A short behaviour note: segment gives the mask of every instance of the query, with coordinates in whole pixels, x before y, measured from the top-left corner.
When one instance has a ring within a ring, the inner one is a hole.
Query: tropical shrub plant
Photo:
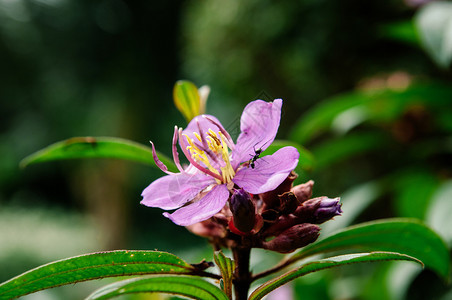
[[[174,88],[174,101],[189,123],[185,129],[175,126],[172,147],[173,160],[157,151],[153,143],[149,147],[123,139],[100,137],[77,137],[56,143],[31,155],[23,160],[22,165],[61,159],[82,158],[115,158],[143,163],[167,173],[143,190],[142,205],[173,211],[162,213],[171,221],[208,240],[213,248],[212,258],[191,264],[170,253],[158,251],[120,250],[92,253],[55,261],[31,270],[0,284],[0,299],[11,299],[57,286],[110,277],[131,277],[110,284],[93,292],[87,299],[107,299],[122,295],[140,293],[167,293],[195,299],[260,299],[280,287],[297,278],[319,271],[346,265],[392,260],[411,261],[430,269],[447,281],[450,271],[450,258],[447,246],[438,234],[418,220],[398,218],[373,221],[344,228],[319,238],[322,223],[328,222],[333,228],[335,220],[347,215],[339,197],[331,198],[324,196],[312,198],[313,181],[300,182],[313,164],[313,155],[295,141],[274,141],[280,124],[283,101],[279,99],[269,102],[258,100],[250,102],[242,112],[239,136],[235,142],[217,118],[203,113],[208,93],[206,88],[199,89],[189,81],[178,81]],[[252,273],[250,259],[255,248],[286,254],[275,266],[258,273]],[[298,142],[312,132],[312,122],[303,126],[298,124],[293,134]],[[179,156],[178,145],[188,162],[182,161]]]

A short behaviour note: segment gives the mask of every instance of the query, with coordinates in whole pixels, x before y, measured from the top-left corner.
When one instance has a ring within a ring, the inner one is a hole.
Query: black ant
[[[260,155],[263,151],[262,147],[265,146],[265,145],[267,142],[264,144],[263,144],[261,148],[255,149],[255,147],[257,144],[253,146],[253,147],[255,154],[253,155],[249,154],[253,157],[249,160],[249,166],[253,169],[255,168],[255,164],[256,160],[260,157]]]

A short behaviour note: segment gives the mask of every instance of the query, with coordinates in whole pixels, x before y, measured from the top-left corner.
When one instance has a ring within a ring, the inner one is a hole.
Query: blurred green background
[[[164,1],[0,0],[0,266],[0,279],[4,280],[46,262],[83,253],[111,249],[157,249],[172,252],[189,261],[196,262],[203,258],[211,259],[207,242],[168,221],[158,210],[139,205],[141,190],[163,173],[142,165],[118,160],[78,160],[36,164],[20,170],[19,161],[28,155],[54,142],[75,136],[116,136],[147,144],[151,138],[160,152],[170,153],[173,126],[187,124],[172,103],[172,88],[177,79],[188,79],[200,86],[207,83],[212,89],[206,111],[218,117],[231,133],[237,135],[241,110],[250,100],[284,98],[283,113],[279,138],[298,142],[312,152],[316,161],[310,173],[300,175],[316,182],[314,195],[342,196],[344,214],[324,226],[324,233],[363,221],[389,217],[411,217],[421,219],[438,231],[450,247],[452,239],[452,91],[452,3],[409,0],[360,1],[356,0],[255,1]],[[345,268],[297,280],[292,287],[295,296],[308,299],[452,299],[452,291],[429,270],[421,272],[405,263],[388,263]],[[43,299],[80,298],[93,289],[89,283],[35,294]],[[257,250],[255,260],[259,265],[267,254]]]

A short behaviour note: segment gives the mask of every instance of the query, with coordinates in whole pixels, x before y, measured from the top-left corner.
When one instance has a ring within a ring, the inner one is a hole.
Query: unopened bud
[[[255,207],[248,193],[242,189],[235,191],[231,197],[230,202],[230,208],[233,215],[233,223],[235,227],[240,231],[245,233],[251,231],[254,227],[256,220]]]
[[[307,182],[296,186],[291,189],[291,192],[294,193],[300,203],[302,203],[307,200],[311,198],[313,189],[314,181],[311,180]]]
[[[263,211],[261,214],[262,217],[264,222],[270,223],[274,223],[279,217],[279,212],[275,210],[271,209],[270,209]]]
[[[293,171],[291,171],[286,179],[274,190],[264,193],[260,194],[261,198],[265,204],[266,205],[266,209],[275,209],[279,207],[280,205],[280,201],[278,195],[280,195],[291,190],[294,180],[299,176]]]
[[[279,196],[281,205],[280,206],[280,210],[283,215],[286,215],[291,213],[294,212],[299,205],[300,203],[295,195],[291,192],[286,192]]]
[[[294,215],[298,217],[300,221],[305,222],[316,224],[320,224],[342,213],[341,207],[340,198],[336,198],[332,199],[324,196],[305,201],[304,203],[295,210]]]
[[[304,223],[306,224],[300,224],[293,226],[288,229],[284,231],[273,239],[267,242],[263,243],[262,248],[283,253],[289,253],[299,248],[307,245],[314,242],[318,237],[320,233],[320,228],[318,225],[310,224]]]
[[[338,215],[341,215],[342,211],[341,207],[340,198],[338,197],[333,199],[329,198],[324,199],[321,203],[317,210],[316,209],[315,215],[317,218],[319,223],[322,223]]]

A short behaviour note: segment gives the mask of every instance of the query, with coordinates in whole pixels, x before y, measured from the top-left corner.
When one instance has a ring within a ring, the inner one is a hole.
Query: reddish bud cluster
[[[341,204],[338,197],[333,199],[324,196],[311,199],[314,182],[310,181],[293,187],[293,183],[297,176],[293,171],[282,184],[272,191],[257,195],[251,195],[242,189],[235,190],[229,200],[229,205],[211,219],[189,226],[189,230],[199,235],[211,238],[212,242],[218,247],[222,246],[231,247],[245,242],[252,247],[262,248],[283,253],[288,253],[312,243],[318,238],[320,231],[319,225],[342,213]]]

